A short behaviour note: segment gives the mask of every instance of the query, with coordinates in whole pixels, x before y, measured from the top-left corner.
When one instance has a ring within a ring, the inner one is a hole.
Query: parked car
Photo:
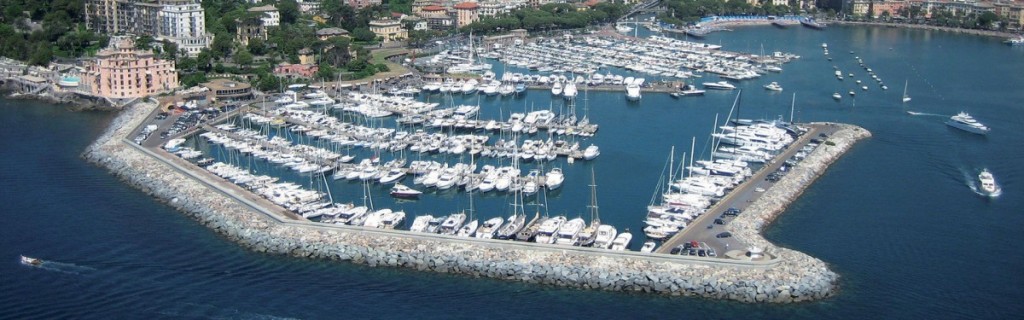
[[[730,232],[723,232],[716,235],[716,238],[728,238],[732,236]]]

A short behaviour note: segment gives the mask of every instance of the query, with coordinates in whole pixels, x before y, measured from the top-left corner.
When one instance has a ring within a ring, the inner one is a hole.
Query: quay
[[[750,245],[733,236],[723,238],[715,237],[722,232],[728,232],[730,219],[723,215],[730,208],[745,210],[752,203],[760,199],[775,184],[765,178],[771,173],[776,172],[792,157],[813,139],[822,139],[835,133],[840,127],[823,124],[810,124],[810,129],[794,142],[785,150],[777,155],[757,172],[722,198],[704,213],[692,221],[687,227],[664,242],[655,252],[666,254],[673,249],[685,243],[693,241],[707,244],[718,252],[722,252],[729,256],[742,256]],[[727,222],[720,224],[714,223],[719,219]]]
[[[458,238],[450,236],[321,224],[305,221],[258,197],[170,154],[131,142],[128,138],[138,131],[155,112],[155,105],[142,104],[125,110],[83,155],[92,162],[105,167],[125,181],[166,202],[228,238],[256,251],[300,257],[348,261],[373,266],[392,266],[444,273],[452,273],[576,288],[695,296],[749,302],[787,303],[822,299],[832,295],[838,278],[822,261],[789,249],[766,247],[767,259],[753,261],[749,260],[679,256],[603,250],[593,248],[554,246],[520,242]],[[844,125],[829,140],[837,140],[834,147],[816,149],[808,158],[822,158],[811,163],[820,166],[806,171],[819,173],[867,132],[862,129]],[[794,198],[807,184],[799,174],[802,163],[776,185],[781,186],[790,180],[799,187],[777,191]],[[740,228],[748,224],[734,221],[738,236],[752,236],[755,245],[770,245],[757,234],[758,228]],[[755,219],[754,207],[766,200],[762,197],[739,218]],[[756,230],[749,235],[743,230]]]

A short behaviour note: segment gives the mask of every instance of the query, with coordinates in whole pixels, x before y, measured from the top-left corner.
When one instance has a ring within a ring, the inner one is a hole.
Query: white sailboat
[[[908,81],[905,81],[904,92],[903,91],[902,102],[905,103],[911,101],[911,97],[907,95],[907,87]]]

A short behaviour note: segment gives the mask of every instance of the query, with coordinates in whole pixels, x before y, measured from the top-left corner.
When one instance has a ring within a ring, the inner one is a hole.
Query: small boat
[[[985,169],[979,174],[978,178],[980,182],[980,190],[988,196],[991,197],[998,197],[1001,193],[1001,189],[996,183],[993,175],[986,169]]]
[[[855,96],[857,94],[852,90],[847,93],[851,96]]]
[[[390,191],[390,195],[397,198],[416,198],[420,196],[422,192],[411,188],[402,184],[395,184]]]
[[[1004,43],[1010,46],[1019,46],[1024,45],[1024,35],[1022,35],[1015,38],[1011,38],[1004,41],[1003,43]]]
[[[826,26],[826,24],[810,19],[804,18],[806,19],[800,19],[800,23],[805,26],[814,29],[824,29]]]
[[[21,257],[20,255],[20,260],[21,264],[29,266],[38,266],[42,265],[43,261],[43,260],[36,258],[29,257],[22,255]]]
[[[692,85],[687,85],[682,88],[682,90],[678,92],[679,95],[684,96],[695,96],[704,95],[705,91],[705,90],[698,89],[696,86]]]
[[[653,252],[657,245],[655,241],[653,240],[647,240],[643,245],[639,251],[645,253],[649,253]]]
[[[783,91],[783,88],[776,82],[772,82],[764,86],[765,88],[766,89],[772,91]]]
[[[612,242],[611,250],[624,251],[627,249],[630,242],[632,238],[632,234],[627,231],[623,231],[625,232],[619,234]]]
[[[840,93],[836,92],[832,95],[832,98],[836,100],[840,100],[842,99],[842,95]]]
[[[979,122],[967,113],[965,112],[960,112],[960,113],[951,117],[946,123],[949,126],[969,132],[982,135],[986,135],[990,130],[990,128]]]

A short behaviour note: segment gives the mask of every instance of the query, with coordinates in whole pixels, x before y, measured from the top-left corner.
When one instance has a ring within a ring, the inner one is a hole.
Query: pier
[[[785,150],[777,155],[757,172],[740,185],[736,187],[705,212],[690,223],[687,227],[664,242],[655,252],[659,253],[668,254],[672,249],[684,243],[694,241],[706,243],[717,251],[728,255],[730,250],[737,251],[732,254],[742,254],[750,245],[730,236],[726,238],[716,238],[717,234],[728,231],[728,223],[720,224],[714,223],[716,219],[723,219],[722,214],[730,208],[745,210],[749,205],[762,197],[768,189],[772,188],[776,184],[765,179],[770,173],[778,171],[784,163],[816,137],[821,138],[820,133],[830,137],[839,127],[818,124],[810,126],[810,130],[804,134]],[[733,220],[726,218],[724,220]]]

